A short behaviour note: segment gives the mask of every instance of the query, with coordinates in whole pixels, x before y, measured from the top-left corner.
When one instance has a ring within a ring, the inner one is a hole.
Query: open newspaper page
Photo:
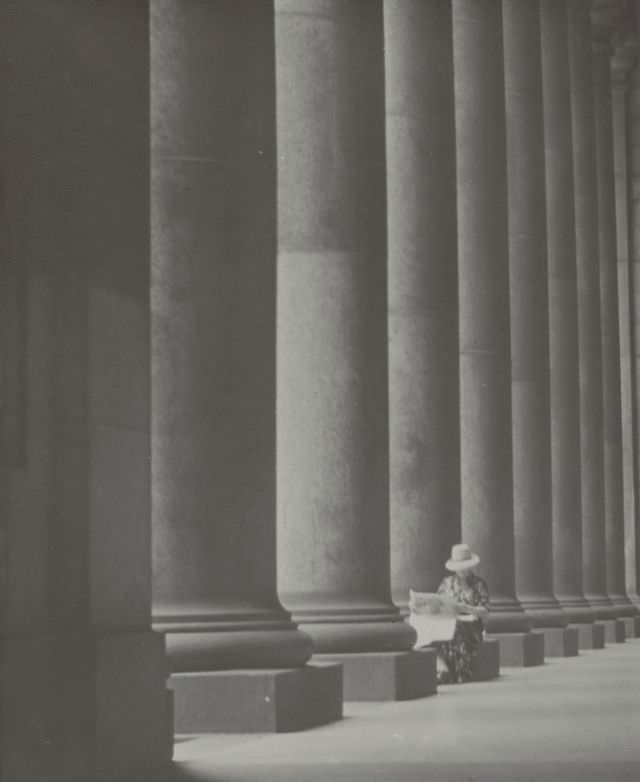
[[[415,648],[426,646],[437,641],[452,641],[455,630],[457,615],[456,602],[452,597],[433,593],[416,592],[410,589],[410,613],[408,621],[416,631],[417,637]]]

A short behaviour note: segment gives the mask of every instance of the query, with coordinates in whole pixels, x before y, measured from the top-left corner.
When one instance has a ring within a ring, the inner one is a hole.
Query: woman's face
[[[456,575],[459,579],[463,581],[467,581],[470,577],[472,573],[472,569],[471,568],[467,568],[467,569],[457,571]]]

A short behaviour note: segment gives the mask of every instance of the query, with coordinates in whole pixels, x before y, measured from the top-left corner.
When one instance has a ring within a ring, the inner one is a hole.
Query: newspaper
[[[410,614],[408,620],[409,624],[416,630],[417,638],[414,648],[427,646],[436,641],[452,641],[458,616],[456,600],[449,596],[432,593],[416,592],[410,589]]]

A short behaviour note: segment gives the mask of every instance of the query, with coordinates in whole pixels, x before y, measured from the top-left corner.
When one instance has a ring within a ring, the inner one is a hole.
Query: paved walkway
[[[584,652],[577,658],[551,660],[539,668],[508,669],[498,681],[441,687],[438,696],[408,702],[377,704],[347,704],[343,721],[297,734],[181,737],[176,745],[176,780],[187,782],[534,782],[640,782],[640,639],[596,651]]]

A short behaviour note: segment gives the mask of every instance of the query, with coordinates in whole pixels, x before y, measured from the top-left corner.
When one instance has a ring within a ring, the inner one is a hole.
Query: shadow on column
[[[300,631],[280,604],[276,592],[275,492],[276,196],[274,31],[273,4],[262,0],[240,3],[228,0],[194,3],[181,0],[154,0],[151,5],[152,133],[152,440],[154,627],[166,634],[177,732],[297,730],[341,717],[341,671],[338,665],[306,665],[312,651],[312,638]]]

